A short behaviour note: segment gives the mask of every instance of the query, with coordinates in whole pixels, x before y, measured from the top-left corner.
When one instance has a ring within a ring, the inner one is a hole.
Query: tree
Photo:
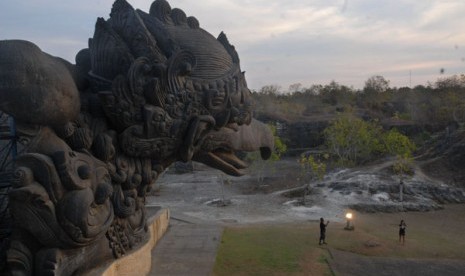
[[[357,118],[353,118],[349,116],[342,116],[332,123],[329,127],[324,130],[325,138],[325,143],[330,153],[337,157],[337,161],[340,165],[347,166],[355,165],[375,158],[387,155],[396,157],[392,168],[394,173],[399,176],[399,195],[400,201],[403,201],[404,180],[405,176],[412,173],[413,153],[416,148],[415,144],[405,135],[402,134],[395,129],[385,132],[377,122],[367,122]]]
[[[371,77],[365,82],[364,91],[365,92],[377,92],[379,93],[387,91],[389,88],[389,81],[384,78],[383,76],[376,75]]]
[[[442,109],[447,121],[453,120],[455,122],[459,125],[463,125],[465,118],[465,99],[463,91],[447,90],[449,91],[444,92]]]
[[[283,140],[278,136],[277,132],[277,128],[275,125],[269,124],[268,125],[272,132],[274,137],[274,150],[271,155],[270,160],[275,161],[279,160],[283,154],[287,151],[287,146]]]
[[[381,138],[382,128],[377,122],[367,122],[363,120],[347,114],[344,114],[334,121],[324,130],[325,144],[329,152],[337,157],[337,162],[344,166],[350,166],[358,164],[371,159],[375,156],[382,152],[382,144],[380,138]]]
[[[435,87],[438,89],[442,90],[449,89],[456,89],[465,88],[465,75],[461,74],[460,76],[454,75],[450,77],[443,78],[439,78],[435,83]]]
[[[294,83],[289,86],[288,92],[291,93],[300,92],[302,89],[302,84],[300,83]]]
[[[399,177],[399,202],[403,202],[404,180],[405,175],[412,173],[412,168],[413,158],[407,154],[405,155],[398,155],[396,160],[394,164],[393,165],[393,170]]]
[[[301,173],[300,178],[304,183],[304,188],[302,192],[302,204],[305,205],[305,198],[307,194],[310,190],[310,186],[309,182],[316,179],[322,180],[325,174],[326,174],[327,166],[326,162],[329,157],[327,154],[319,155],[310,155],[302,154],[298,161],[301,167]]]
[[[395,128],[388,131],[384,136],[383,134],[384,145],[388,154],[396,156],[403,155],[412,155],[413,151],[415,151],[416,147],[414,143],[405,135],[401,133]]]
[[[351,101],[354,95],[352,89],[346,86],[340,84],[333,80],[329,84],[324,86],[320,89],[319,94],[322,100],[322,102],[332,105],[336,105],[342,103],[346,103]]]
[[[279,85],[265,85],[260,89],[259,93],[267,95],[274,95],[274,96],[278,95],[281,88]]]
[[[387,154],[397,157],[393,165],[393,172],[399,176],[399,199],[402,203],[403,199],[404,181],[405,176],[412,173],[413,153],[416,149],[416,145],[406,136],[402,134],[395,129],[392,129],[384,135],[384,142]]]

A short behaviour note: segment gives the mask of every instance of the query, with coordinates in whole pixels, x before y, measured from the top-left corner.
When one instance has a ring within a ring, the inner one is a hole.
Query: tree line
[[[324,121],[329,123],[341,116],[351,116],[367,121],[377,121],[379,125],[386,129],[396,128],[415,142],[418,146],[422,146],[435,133],[446,130],[455,130],[463,127],[465,120],[465,75],[455,75],[450,77],[440,78],[433,83],[412,87],[390,87],[388,80],[381,76],[372,76],[366,81],[363,89],[355,89],[333,81],[326,85],[314,85],[307,87],[297,84],[292,84],[286,92],[281,91],[278,85],[268,85],[263,87],[258,91],[252,91],[252,95],[255,101],[255,115],[261,120],[269,122],[292,124],[298,122]]]
[[[433,132],[444,128],[451,124],[462,125],[465,121],[465,75],[456,75],[449,77],[440,78],[433,83],[412,87],[390,87],[388,80],[381,76],[372,76],[366,81],[363,89],[355,89],[333,81],[326,85],[319,84],[304,88],[301,84],[292,84],[287,91],[282,91],[278,85],[267,85],[256,91],[251,91],[256,103],[256,114],[263,117],[290,122],[306,120],[312,118],[344,112],[352,113],[362,118],[377,119],[382,123],[388,120],[409,123],[424,127],[426,131]]]
[[[256,116],[272,124],[312,121],[327,121],[327,127],[320,132],[324,142],[316,149],[325,153],[318,155],[303,155],[299,161],[304,166],[316,168],[323,163],[328,164],[328,158],[341,166],[355,166],[388,156],[395,157],[396,161],[393,169],[402,173],[408,173],[408,165],[416,150],[430,140],[434,133],[452,129],[462,129],[465,121],[465,75],[456,75],[449,77],[439,78],[436,82],[412,87],[390,87],[388,80],[381,76],[373,76],[366,81],[363,89],[357,90],[333,81],[326,85],[313,85],[307,88],[299,84],[292,84],[286,93],[282,93],[277,85],[268,85],[252,93],[256,103]],[[414,130],[409,132],[407,126]]]

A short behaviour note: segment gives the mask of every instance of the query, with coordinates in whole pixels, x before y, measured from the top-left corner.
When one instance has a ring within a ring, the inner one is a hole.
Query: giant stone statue
[[[242,175],[246,165],[233,152],[261,150],[263,159],[269,157],[273,146],[272,134],[266,126],[252,118],[252,102],[243,73],[240,68],[238,54],[222,32],[216,39],[201,28],[196,18],[187,16],[181,9],[173,8],[164,0],[155,0],[148,13],[135,9],[124,0],[115,0],[109,19],[98,18],[93,38],[89,39],[88,47],[76,54],[76,65],[43,52],[31,42],[19,40],[0,40],[0,109],[16,118],[18,131],[26,152],[18,157],[10,200],[10,210],[15,220],[11,245],[8,254],[8,271],[14,275],[67,275],[79,273],[107,260],[120,257],[143,241],[147,232],[144,199],[158,175],[173,162],[196,160],[234,176]]]

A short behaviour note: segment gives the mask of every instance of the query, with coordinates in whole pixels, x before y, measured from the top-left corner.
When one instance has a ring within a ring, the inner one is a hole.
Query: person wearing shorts
[[[406,228],[406,224],[404,220],[401,220],[399,226],[399,243],[405,244],[405,236]]]

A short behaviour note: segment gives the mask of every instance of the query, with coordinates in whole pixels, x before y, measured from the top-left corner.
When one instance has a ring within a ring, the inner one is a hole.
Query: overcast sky
[[[258,90],[265,85],[280,85],[285,91],[290,84],[299,83],[307,87],[313,84],[328,84],[331,80],[359,89],[370,76],[381,75],[390,81],[392,87],[423,85],[443,77],[465,73],[465,0],[459,0],[248,0],[168,0],[172,8],[182,8],[188,16],[195,16],[199,21],[201,27],[216,36],[223,30],[238,52],[241,60],[241,67],[246,73],[249,88]],[[113,0],[0,0],[0,39],[23,39],[32,41],[44,51],[64,58],[74,63],[74,56],[81,49],[87,47],[88,38],[92,37],[97,17],[108,18]],[[127,0],[133,7],[148,12],[152,0]],[[444,68],[444,74],[439,73]]]

